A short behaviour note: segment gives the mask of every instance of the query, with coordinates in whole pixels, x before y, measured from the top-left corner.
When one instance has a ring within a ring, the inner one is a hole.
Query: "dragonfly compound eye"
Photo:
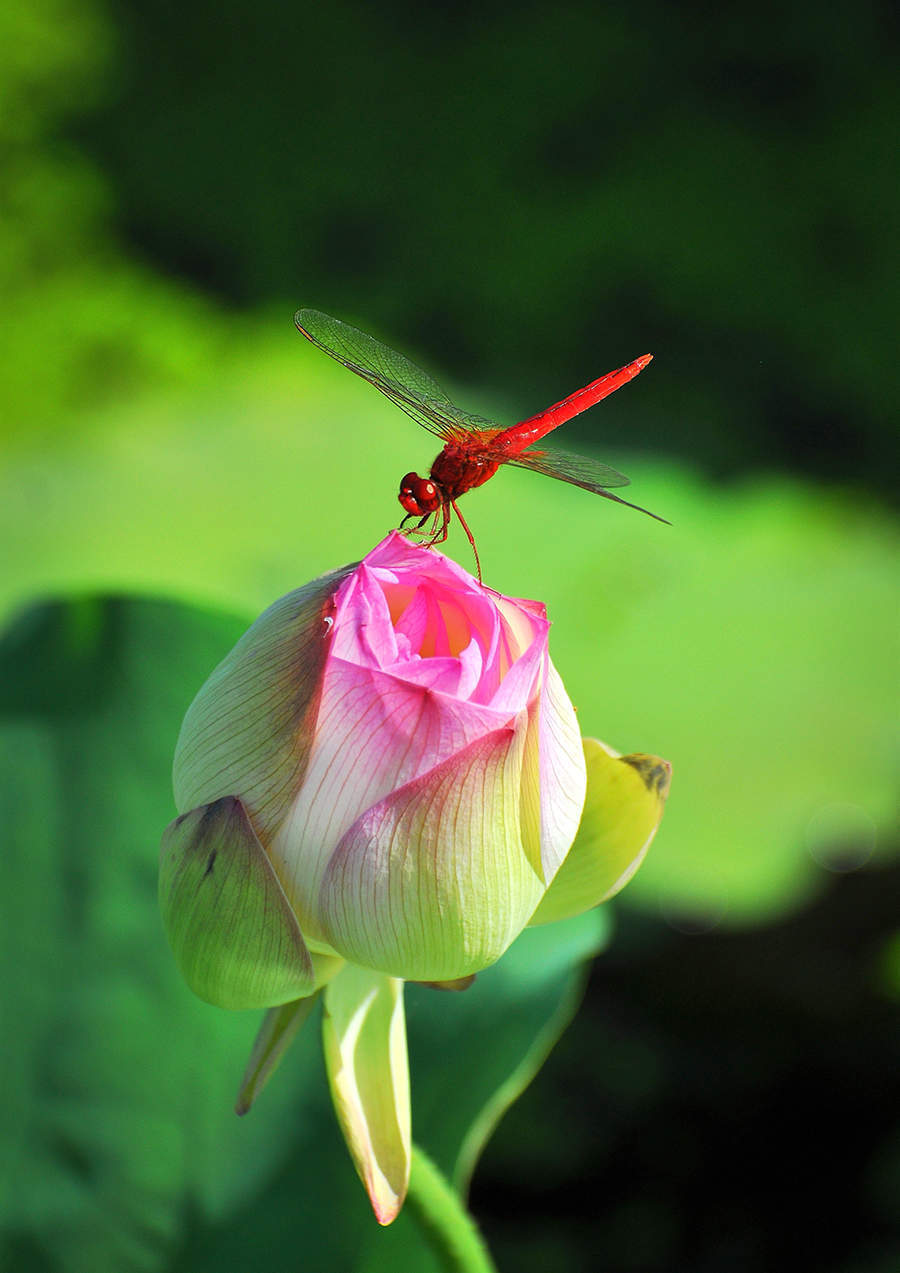
[[[400,482],[399,501],[406,512],[415,515],[426,515],[436,510],[441,505],[441,499],[435,483],[428,479],[423,478],[414,473],[407,473]]]

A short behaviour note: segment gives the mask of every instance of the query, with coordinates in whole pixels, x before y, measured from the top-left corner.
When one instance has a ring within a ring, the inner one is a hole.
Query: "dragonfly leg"
[[[450,501],[450,506],[456,514],[463,528],[471,546],[475,559],[478,581],[482,584],[482,575],[481,571],[480,560],[474,538],[468,526],[455,501]],[[447,522],[449,522],[449,512],[447,515]]]
[[[433,517],[433,523],[429,533],[429,546],[445,542],[448,536],[448,530],[450,518],[449,509],[447,503],[442,503],[433,513],[426,516]]]
[[[435,515],[430,512],[421,517],[416,526],[405,532],[408,535],[412,535],[421,534],[426,537],[433,533],[430,531],[423,531],[423,526]],[[407,521],[408,521],[417,514],[408,514],[401,520],[400,529],[403,530]]]
[[[428,546],[444,543],[448,537],[451,518],[451,509],[456,513],[472,548],[475,559],[478,582],[482,582],[480,560],[474,538],[455,501],[446,501],[433,513],[425,514],[412,529],[405,533],[412,535],[420,534],[428,538]],[[401,530],[407,521],[416,514],[408,514],[400,523]],[[423,530],[427,522],[433,518],[433,524],[430,530]]]

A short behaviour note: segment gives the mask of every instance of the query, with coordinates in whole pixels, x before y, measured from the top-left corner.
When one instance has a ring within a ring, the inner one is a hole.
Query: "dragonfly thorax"
[[[434,481],[411,472],[405,475],[401,480],[398,498],[401,505],[408,514],[426,516],[440,508],[446,499]]]
[[[480,449],[448,443],[438,455],[431,467],[430,477],[446,500],[454,501],[467,491],[481,485],[497,472],[500,462]]]

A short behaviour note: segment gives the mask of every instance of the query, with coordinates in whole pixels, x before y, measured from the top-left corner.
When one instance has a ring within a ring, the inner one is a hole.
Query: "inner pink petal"
[[[395,590],[391,590],[388,601],[394,620],[395,631],[407,638],[409,651],[414,654],[420,654],[428,622],[428,610],[422,588],[411,592],[402,611],[395,613]],[[404,589],[404,594],[409,590]]]
[[[517,711],[527,702],[539,675],[539,654],[545,645],[548,625],[542,603],[511,599],[477,585],[464,570],[441,555],[422,549],[393,533],[371,553],[338,592],[334,655],[364,667],[379,667],[411,684],[453,695],[463,701]]]
[[[499,626],[500,630],[498,644],[498,674],[500,682],[504,679],[515,660],[515,653],[509,627],[502,615]]]
[[[466,641],[460,641],[460,649],[472,639],[476,639],[484,655],[490,649],[494,640],[497,626],[497,612],[491,596],[481,591],[465,590],[455,588],[444,590],[450,604],[458,608],[467,632]],[[448,619],[448,627],[452,623]]]
[[[521,710],[531,699],[540,676],[546,651],[546,637],[542,634],[538,634],[527,651],[517,659],[497,686],[493,695],[486,703],[497,710]]]
[[[336,596],[335,629],[333,655],[361,665],[374,666],[395,662],[397,657],[397,643],[386,600],[381,587],[373,582],[364,564],[342,584]]]
[[[427,616],[427,622],[419,652],[423,658],[444,657],[452,654],[444,620],[432,580],[424,580],[420,592],[424,600]]]
[[[446,694],[458,699],[467,697],[460,691],[462,667],[459,657],[436,657],[420,658],[415,656],[395,667],[388,669],[407,683],[417,685]]]
[[[501,639],[501,625],[497,609],[492,604],[490,608],[492,620],[487,643],[483,651],[482,668],[482,675],[477,690],[477,698],[479,702],[490,703],[500,683],[500,658],[498,652]]]
[[[372,572],[382,584],[382,588],[387,601],[392,621],[396,625],[416,595],[417,589],[415,582],[404,582],[392,579],[381,579],[386,572],[379,570]]]
[[[485,704],[489,703],[490,698],[481,698],[479,694],[479,686],[484,666],[482,651],[478,642],[474,639],[460,652],[459,659],[461,675],[458,691],[459,697],[471,701]]]
[[[473,635],[473,623],[476,607],[471,604],[472,599],[469,595],[463,599],[449,589],[443,589],[436,597],[436,603],[439,610],[449,652],[459,654],[469,645]]]
[[[474,635],[481,645],[486,645],[489,633],[496,620],[493,605],[472,590],[464,591],[441,580],[426,576],[419,579],[417,588],[412,589],[401,582],[385,585],[387,604],[397,632],[402,632],[408,637],[411,648],[425,657],[455,656],[468,646]]]

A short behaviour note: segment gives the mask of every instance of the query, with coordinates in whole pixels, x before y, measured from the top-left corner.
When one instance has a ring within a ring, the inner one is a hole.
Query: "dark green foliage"
[[[311,304],[357,322],[458,377],[502,386],[520,417],[650,348],[659,358],[638,401],[624,396],[605,417],[572,426],[569,437],[662,448],[719,473],[779,467],[879,484],[886,475],[878,453],[894,445],[885,393],[893,357],[889,262],[893,256],[892,126],[899,104],[883,8],[876,3],[713,5],[422,6],[342,0],[324,6],[203,0],[187,7],[122,0],[110,12],[121,50],[103,105],[70,125],[112,181],[122,230],[167,271],[181,275],[238,304]]]
[[[550,1267],[577,1273],[606,1269],[624,1273],[720,1273],[729,1268],[755,1273],[889,1273],[900,1266],[897,1200],[900,1180],[896,1111],[900,1100],[900,1035],[897,1012],[900,964],[896,927],[900,869],[895,867],[833,878],[828,890],[802,914],[741,931],[680,932],[647,914],[624,916],[615,940],[594,969],[576,1024],[491,1143],[476,1175],[473,1205],[492,1220],[486,1231],[499,1268],[539,1273]],[[578,1094],[579,1122],[570,1123],[574,1092]],[[521,1216],[535,1217],[525,1232]]]
[[[885,1273],[896,1268],[896,1065],[888,1022],[900,964],[879,909],[892,894],[875,872],[834,882],[831,906],[765,926],[766,915],[822,892],[813,826],[829,801],[883,853],[894,667],[888,523],[850,506],[891,481],[894,263],[893,138],[897,88],[888,11],[874,3],[638,6],[309,5],[34,1],[0,18],[0,144],[3,152],[2,607],[90,582],[260,607],[301,580],[364,552],[396,515],[393,483],[410,464],[430,461],[425,437],[330,377],[289,325],[297,304],[316,305],[362,325],[429,368],[464,407],[513,420],[649,348],[658,358],[633,391],[566,430],[565,444],[662,448],[721,474],[777,469],[853,480],[856,494],[778,482],[721,494],[670,466],[646,498],[677,524],[667,540],[514,477],[480,503],[476,526],[495,586],[552,601],[554,651],[587,728],[624,749],[654,748],[675,762],[675,794],[660,837],[625,904],[655,909],[659,893],[744,927],[703,938],[673,937],[634,911],[562,1058],[506,1124],[475,1199],[505,1268],[648,1270]],[[156,843],[172,813],[168,769],[183,709],[244,624],[185,607],[88,599],[29,613],[0,646],[0,825],[3,829],[0,1267],[13,1273],[209,1273],[275,1267],[329,1273],[434,1273],[409,1216],[378,1232],[329,1110],[314,1018],[253,1111],[240,1121],[230,1111],[258,1020],[196,1003],[178,978],[156,914]],[[445,1170],[502,1075],[531,1069],[578,992],[571,963],[595,938],[573,930],[562,969],[524,945],[460,996],[409,989],[415,1129]],[[494,1019],[509,1030],[504,1054],[483,1045]],[[646,459],[629,475],[654,485]]]

